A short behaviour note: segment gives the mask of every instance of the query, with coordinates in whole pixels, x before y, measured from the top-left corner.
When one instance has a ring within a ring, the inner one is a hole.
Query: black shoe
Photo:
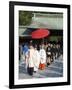
[[[33,72],[36,73],[36,71]]]
[[[50,64],[51,63],[47,63],[47,68]]]

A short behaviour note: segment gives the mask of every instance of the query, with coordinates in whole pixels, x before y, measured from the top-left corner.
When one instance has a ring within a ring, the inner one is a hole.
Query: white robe
[[[34,59],[34,55],[33,55],[35,51],[34,49],[30,49],[29,51],[29,55],[28,64],[29,67],[34,67],[34,61],[33,63]]]
[[[39,67],[40,61],[40,56],[38,50],[35,50],[34,57],[34,71],[37,71]]]
[[[40,62],[43,63],[41,64],[46,63],[46,53],[44,49],[40,49],[40,53],[39,51],[40,57]]]

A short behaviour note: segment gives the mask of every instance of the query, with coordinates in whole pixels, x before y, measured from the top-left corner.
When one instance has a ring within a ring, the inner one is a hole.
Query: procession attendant
[[[56,54],[55,58],[57,59],[59,55],[59,48],[57,43],[56,47],[56,51],[55,49]]]
[[[28,69],[27,67],[28,73],[29,75],[33,75],[34,67],[34,55],[35,51],[33,45],[31,43],[30,48],[28,52]]]
[[[61,54],[61,49],[62,51],[60,44],[58,46],[58,58]]]
[[[42,45],[39,52],[40,56],[40,62],[39,69],[41,69],[41,70],[45,69],[46,63],[46,51],[45,51],[43,46]]]
[[[34,72],[36,73],[38,70],[40,62],[40,56],[36,46],[35,46],[34,59],[33,63],[34,61]]]
[[[51,49],[51,62],[55,61],[53,59],[53,44],[50,45]]]
[[[47,54],[47,66],[51,64],[51,47],[49,42],[46,52]]]
[[[54,44],[53,47],[53,59],[54,61],[57,57],[57,51],[56,44]]]

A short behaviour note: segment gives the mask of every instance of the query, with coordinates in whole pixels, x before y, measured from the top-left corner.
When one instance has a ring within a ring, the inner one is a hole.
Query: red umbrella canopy
[[[43,38],[49,35],[50,34],[49,30],[45,29],[38,29],[32,32],[32,38],[34,39],[38,39]]]

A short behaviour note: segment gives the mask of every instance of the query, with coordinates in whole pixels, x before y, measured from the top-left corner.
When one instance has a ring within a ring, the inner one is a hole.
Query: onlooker
[[[22,49],[22,45],[20,43],[19,48],[19,60],[23,59],[22,58],[22,53],[23,55]]]
[[[27,71],[28,61],[28,51],[29,49],[27,43],[26,43],[23,48],[23,55],[25,58],[25,67]]]

